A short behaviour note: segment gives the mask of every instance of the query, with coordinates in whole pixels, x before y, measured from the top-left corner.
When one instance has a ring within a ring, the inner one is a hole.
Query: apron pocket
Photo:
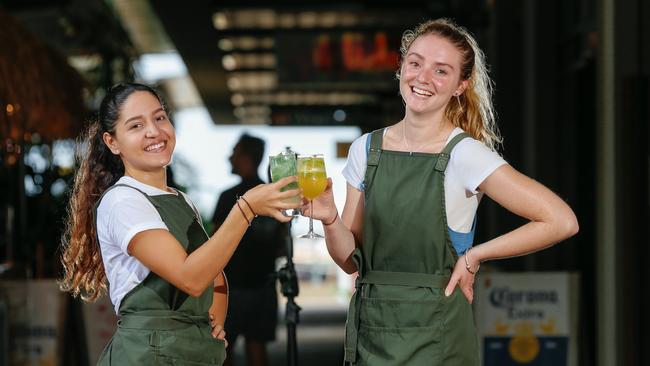
[[[442,353],[442,345],[440,341],[440,332],[439,327],[429,327],[394,329],[375,327],[367,327],[361,326],[357,350],[359,356],[355,365],[364,366],[389,366],[402,365],[417,366],[440,365]]]
[[[441,304],[441,300],[409,300],[377,298],[368,298],[366,297],[361,299],[360,320],[361,327],[367,327],[379,329],[406,329],[411,328],[415,331],[421,328],[425,328],[430,330],[434,330],[438,337],[442,326]]]
[[[208,335],[204,336],[195,328],[191,327],[190,329],[177,330],[173,331],[154,331],[151,336],[150,345],[154,348],[156,359],[158,365],[190,366],[207,365],[222,365],[226,357],[225,342],[222,340],[215,339]]]
[[[151,330],[131,329],[118,328],[116,332],[107,347],[102,354],[97,364],[98,365],[155,365],[153,354],[149,344]]]

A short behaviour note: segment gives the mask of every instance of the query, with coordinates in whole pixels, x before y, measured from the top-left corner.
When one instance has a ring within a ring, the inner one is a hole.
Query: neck
[[[154,171],[140,171],[132,169],[125,167],[125,175],[133,178],[137,180],[142,183],[152,186],[165,191],[169,191],[167,184],[166,168]]]
[[[411,148],[424,144],[437,142],[447,138],[449,134],[454,127],[449,121],[444,118],[444,113],[440,112],[432,115],[424,115],[407,112],[402,122],[402,126],[405,139]]]
[[[253,175],[242,175],[240,176],[242,181],[246,181],[257,180],[259,179],[257,175],[255,174],[251,174]]]

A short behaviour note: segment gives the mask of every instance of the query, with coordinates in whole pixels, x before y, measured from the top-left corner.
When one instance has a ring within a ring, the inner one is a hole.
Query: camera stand
[[[287,258],[287,262],[278,272],[278,278],[280,282],[282,294],[287,298],[287,302],[285,312],[285,317],[287,329],[287,366],[298,366],[298,356],[296,336],[296,326],[299,322],[299,311],[302,309],[295,303],[294,299],[299,293],[298,281],[293,261],[293,244],[291,234],[291,230],[287,230],[286,240]]]

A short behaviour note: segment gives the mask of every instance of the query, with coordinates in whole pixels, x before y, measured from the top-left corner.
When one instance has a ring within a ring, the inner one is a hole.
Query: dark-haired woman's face
[[[463,91],[468,81],[460,81],[460,70],[462,62],[462,54],[453,44],[444,38],[432,34],[420,35],[413,41],[402,64],[400,72],[400,92],[407,108],[412,113],[425,113],[443,110],[455,93]]]
[[[125,164],[125,174],[137,172],[151,172],[161,169],[170,163],[175,145],[175,132],[167,114],[156,96],[146,91],[136,91],[127,98],[121,107],[120,116],[115,125],[115,132],[114,136],[106,134],[104,139],[113,153],[119,154]]]

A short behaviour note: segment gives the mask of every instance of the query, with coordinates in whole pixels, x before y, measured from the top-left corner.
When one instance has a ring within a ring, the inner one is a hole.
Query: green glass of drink
[[[288,146],[282,152],[277,155],[269,156],[270,172],[272,182],[275,182],[285,177],[297,175],[296,162],[296,155]],[[286,216],[292,216],[296,217],[300,215],[300,209],[286,210],[282,212]],[[293,182],[280,189],[284,191],[298,188],[298,182]],[[300,203],[300,195],[295,196],[287,199],[287,202],[294,203]]]

